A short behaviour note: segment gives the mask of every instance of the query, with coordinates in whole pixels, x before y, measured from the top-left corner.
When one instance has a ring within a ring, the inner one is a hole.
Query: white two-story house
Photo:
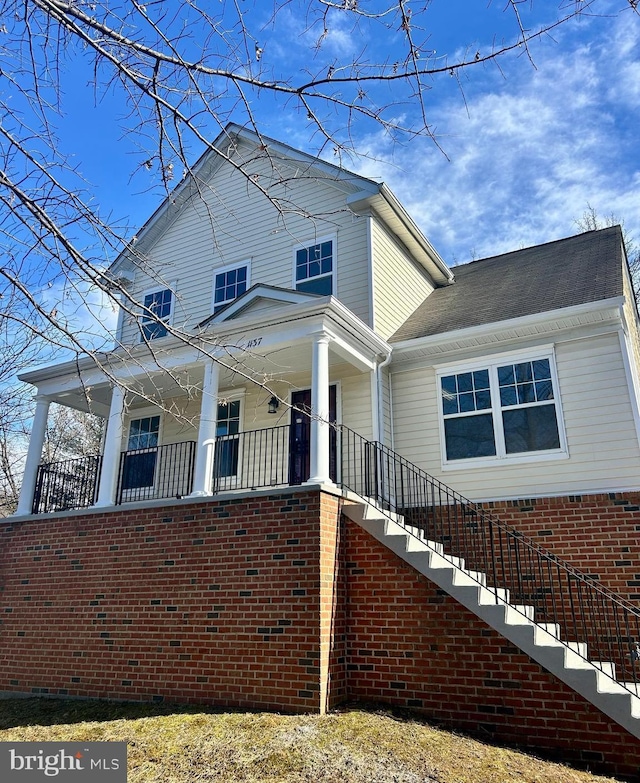
[[[449,268],[387,187],[232,124],[178,187],[103,276],[122,303],[114,351],[26,372],[20,378],[35,387],[37,404],[18,511],[11,524],[43,518],[121,519],[126,510],[179,507],[300,488],[316,488],[339,499],[342,511],[408,564],[635,736],[640,736],[640,678],[633,652],[640,630],[636,501],[640,490],[639,320],[621,232],[616,226]],[[48,410],[52,402],[98,414],[106,420],[102,455],[57,465],[40,464]],[[320,708],[330,701],[331,679],[346,660],[359,660],[344,631],[346,650],[333,670],[321,645]],[[374,693],[357,690],[357,661],[342,676],[343,693]],[[540,542],[571,562],[543,553]],[[413,707],[419,698],[398,702]]]
[[[24,373],[21,378],[36,386],[38,405],[18,513],[35,511],[78,505],[72,491],[60,492],[52,476],[37,477],[48,404],[53,401],[99,414],[108,420],[102,461],[93,490],[83,484],[83,504],[107,506],[129,500],[209,494],[218,489],[339,481],[339,442],[332,421],[388,447],[474,501],[639,489],[640,473],[636,315],[620,229],[609,228],[449,269],[388,188],[276,143],[261,152],[252,133],[231,126],[217,144],[226,148],[232,162],[210,154],[160,207],[106,274],[123,299],[114,353]]]

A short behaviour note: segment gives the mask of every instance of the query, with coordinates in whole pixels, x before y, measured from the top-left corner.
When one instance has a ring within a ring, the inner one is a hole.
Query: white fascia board
[[[225,159],[222,155],[216,155],[212,149],[207,149],[190,169],[188,175],[176,185],[169,195],[165,197],[156,209],[109,267],[107,273],[112,275],[120,267],[132,262],[135,256],[148,252],[153,245],[177,215],[180,209],[199,188],[198,182],[202,182],[221,166]],[[222,133],[214,142],[213,147],[217,148],[219,142],[228,134]]]
[[[454,274],[393,193],[385,184],[381,183],[378,187],[376,192],[364,191],[358,192],[347,198],[347,205],[355,211],[371,206],[375,209],[381,219],[389,226],[391,233],[397,236],[411,253],[418,263],[422,265],[438,285],[448,285],[454,282]]]
[[[127,382],[148,374],[177,369],[198,363],[206,356],[246,350],[248,341],[258,336],[263,338],[257,351],[306,339],[315,331],[325,329],[335,336],[337,348],[346,358],[350,357],[363,369],[370,369],[376,356],[390,354],[392,348],[335,298],[328,296],[313,302],[290,306],[278,314],[261,314],[245,319],[239,319],[217,325],[215,330],[192,338],[192,344],[187,344],[175,337],[161,338],[162,345],[154,345],[152,350],[143,343],[121,351],[48,366],[19,374],[19,379],[36,386],[41,394],[51,394],[75,388],[80,384],[90,386],[108,382],[113,379]]]
[[[379,186],[376,182],[356,173],[335,165],[323,159],[290,146],[282,141],[277,140],[243,127],[235,123],[231,123],[225,128],[224,135],[228,137],[235,136],[244,141],[258,145],[266,143],[271,148],[278,151],[293,163],[298,163],[317,170],[322,173],[327,180],[338,184],[343,183],[347,184],[352,188],[377,192]]]
[[[392,347],[375,333],[343,304],[333,296],[317,297],[312,303],[307,302],[290,306],[280,311],[262,313],[217,324],[210,334],[213,339],[227,335],[245,335],[261,329],[284,326],[291,328],[293,324],[320,315],[328,315],[329,322],[333,321],[342,327],[346,334],[352,335],[360,342],[370,349],[372,353],[388,355]],[[202,332],[202,340],[206,339],[206,332]]]
[[[231,322],[234,317],[240,314],[254,302],[259,299],[265,299],[276,303],[293,304],[306,304],[317,299],[314,295],[287,289],[280,289],[264,284],[257,284],[228,304],[225,308],[203,320],[200,325],[203,330],[211,326],[218,326],[228,321]]]
[[[616,297],[573,306],[490,323],[398,342],[392,344],[394,361],[408,361],[414,352],[418,353],[437,346],[442,351],[448,343],[459,343],[467,340],[472,341],[485,337],[496,336],[519,329],[553,323],[553,329],[558,330],[575,326],[569,323],[570,319],[591,314],[608,314],[612,321],[620,321],[624,297]],[[504,339],[512,339],[509,334]]]

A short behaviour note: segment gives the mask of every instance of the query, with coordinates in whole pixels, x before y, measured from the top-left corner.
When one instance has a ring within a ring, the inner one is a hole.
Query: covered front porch
[[[37,386],[36,409],[17,515],[24,515],[170,498],[205,497],[228,491],[315,484],[342,483],[347,461],[353,457],[355,439],[365,442],[383,441],[389,420],[382,366],[390,356],[390,347],[332,297],[315,297],[301,301],[281,301],[274,292],[254,291],[246,299],[187,342],[170,337],[90,359],[26,373],[21,378]],[[106,423],[101,454],[50,464],[40,462],[50,403],[55,402],[102,415]]]

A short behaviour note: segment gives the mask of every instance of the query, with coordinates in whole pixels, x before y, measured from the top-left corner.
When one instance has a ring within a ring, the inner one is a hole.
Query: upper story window
[[[214,313],[246,292],[249,285],[249,263],[245,263],[218,270],[215,274],[214,283]]]
[[[173,295],[171,289],[161,289],[145,294],[143,303],[144,307],[144,312],[142,316],[142,340],[152,340],[166,336],[167,332],[167,325],[170,321],[172,311]]]
[[[311,246],[299,248],[295,251],[295,284],[296,290],[321,295],[330,295],[334,293],[334,276],[335,272],[334,249],[334,240],[328,239]]]
[[[551,354],[524,360],[519,357],[513,361],[496,361],[480,367],[470,367],[456,372],[442,371],[439,378],[444,458],[445,463],[461,460],[475,460],[508,459],[526,456],[566,453],[555,368]]]

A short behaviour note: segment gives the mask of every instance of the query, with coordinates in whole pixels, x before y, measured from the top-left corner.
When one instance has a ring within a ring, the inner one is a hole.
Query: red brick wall
[[[504,501],[479,504],[484,508],[534,540],[540,545],[597,579],[605,586],[635,603],[640,602],[640,493],[611,493],[603,494]]]
[[[505,742],[518,743],[543,750],[566,761],[587,765],[593,770],[635,776],[640,769],[640,742],[521,652],[356,525],[347,520],[343,543],[348,583],[347,606],[347,659],[349,696],[368,701],[382,701],[422,710],[431,718]]]
[[[320,707],[319,524],[321,494],[305,491],[254,498],[95,514],[56,519],[38,518],[0,527],[0,691],[198,702],[316,711]],[[326,527],[338,512],[334,498],[323,515]]]
[[[321,705],[329,709],[344,701],[348,697],[346,676],[345,599],[344,568],[340,558],[340,504],[338,498],[323,494],[320,518],[320,594],[321,654]]]
[[[0,527],[0,691],[207,703],[232,706],[318,711],[348,698],[387,702],[421,710],[431,717],[505,741],[526,744],[606,772],[633,776],[640,766],[639,743],[352,523],[336,524],[340,502],[332,495],[302,489],[286,493],[131,510],[27,520]],[[620,582],[616,569],[629,569],[621,580],[629,586],[640,567],[634,533],[639,517],[631,498],[601,497],[491,505],[520,530],[566,548],[566,555],[601,571],[603,581]],[[631,563],[611,568],[609,560],[618,553]],[[580,543],[586,526],[591,540]]]

